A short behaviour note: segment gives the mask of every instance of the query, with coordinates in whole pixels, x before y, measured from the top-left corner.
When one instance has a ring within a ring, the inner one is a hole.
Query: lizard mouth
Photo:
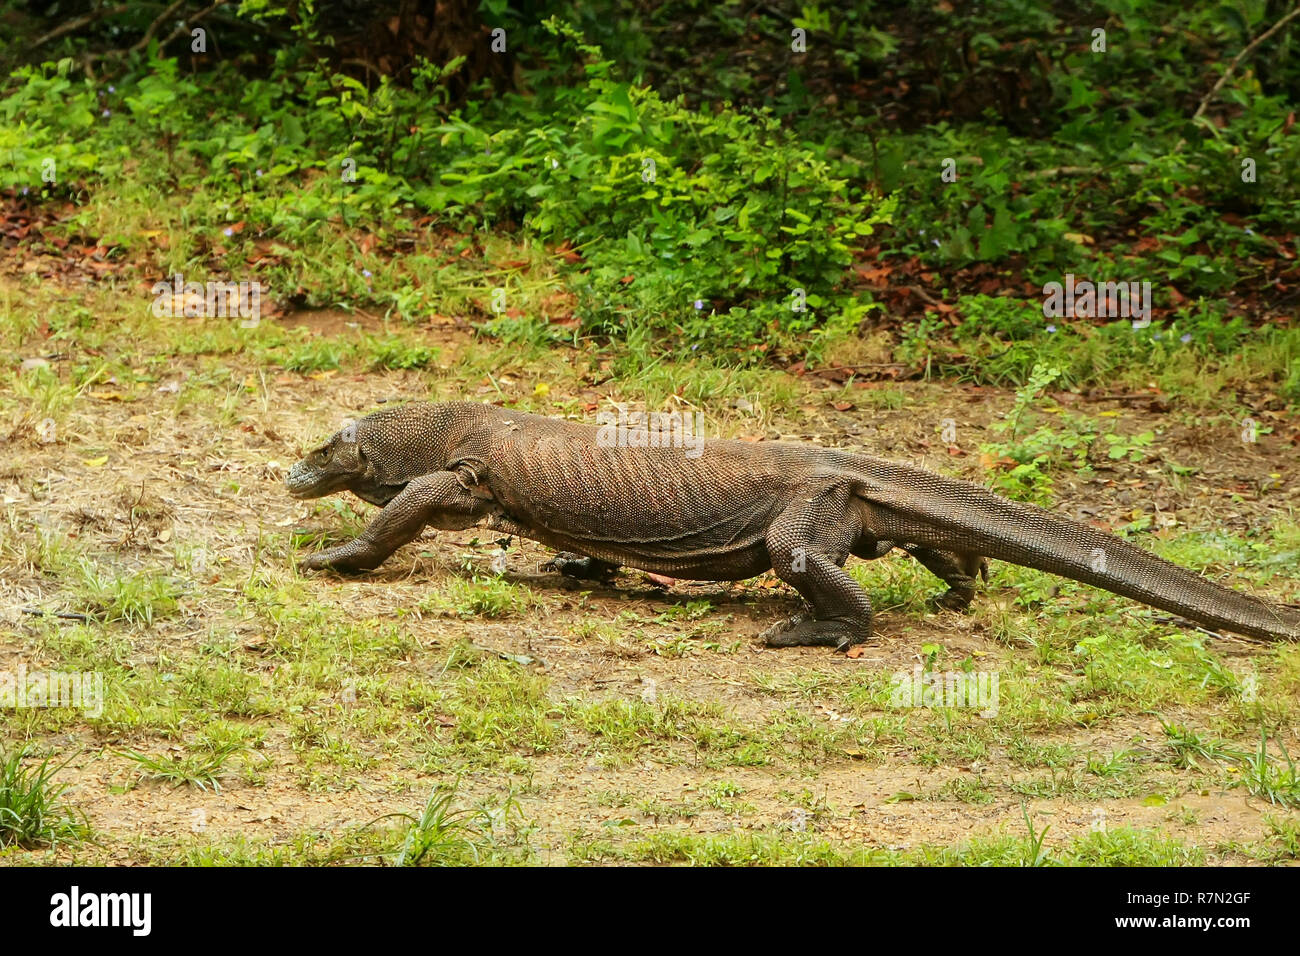
[[[297,486],[289,484],[287,488],[289,495],[296,499],[308,499],[321,496],[315,493],[311,486]]]
[[[301,499],[320,497],[329,493],[329,489],[324,487],[325,483],[319,476],[305,475],[299,472],[299,467],[295,466],[286,477],[286,488],[291,497]]]

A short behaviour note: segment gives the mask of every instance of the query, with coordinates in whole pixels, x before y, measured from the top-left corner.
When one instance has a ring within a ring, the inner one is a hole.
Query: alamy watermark
[[[54,893],[50,899],[49,925],[58,928],[98,927],[122,927],[131,929],[133,935],[138,937],[151,935],[152,894],[148,892],[97,893],[81,891],[80,886],[73,884],[68,892]]]
[[[102,716],[104,703],[104,684],[102,672],[28,671],[25,663],[19,662],[16,671],[0,670],[0,709],[39,708],[79,708],[87,717],[96,718]]]
[[[999,689],[999,672],[973,671],[926,672],[918,664],[910,674],[904,671],[896,672],[892,678],[891,706],[901,708],[918,708],[960,707],[979,708],[980,717],[995,717],[998,711]]]
[[[1151,324],[1151,281],[1133,282],[1107,282],[1095,283],[1085,280],[1076,282],[1073,273],[1066,273],[1065,283],[1049,282],[1044,285],[1042,291],[1044,295],[1043,315],[1048,318],[1073,318],[1116,317],[1133,318],[1133,328],[1145,328]]]
[[[205,283],[184,282],[182,274],[176,272],[169,281],[161,280],[152,285],[151,294],[155,297],[151,310],[156,317],[207,317],[211,318],[240,317],[242,328],[256,328],[260,320],[261,284],[256,281],[225,282],[210,280]]]
[[[616,411],[598,412],[596,418],[598,427],[597,445],[603,448],[620,447],[643,448],[682,448],[687,458],[699,457],[703,450],[704,438],[697,415],[693,412],[651,412],[629,411],[626,405],[619,404]]]

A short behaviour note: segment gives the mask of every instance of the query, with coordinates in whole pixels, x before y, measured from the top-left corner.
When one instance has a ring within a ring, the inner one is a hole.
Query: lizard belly
[[[723,549],[707,549],[693,553],[666,554],[656,548],[613,542],[603,538],[585,538],[568,535],[529,525],[530,537],[556,550],[575,552],[615,564],[691,580],[739,580],[755,576],[771,568],[771,562],[762,538],[746,546]]]

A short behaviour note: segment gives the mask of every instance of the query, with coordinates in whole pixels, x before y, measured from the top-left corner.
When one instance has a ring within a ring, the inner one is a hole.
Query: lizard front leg
[[[495,502],[473,493],[454,472],[436,472],[412,480],[397,496],[392,499],[358,537],[348,542],[305,557],[298,564],[307,569],[330,568],[347,571],[370,570],[377,567],[401,546],[415,539],[427,524],[443,530],[459,530],[473,526],[483,518],[495,513]]]

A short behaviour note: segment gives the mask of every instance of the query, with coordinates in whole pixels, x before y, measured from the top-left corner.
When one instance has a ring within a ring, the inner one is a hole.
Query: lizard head
[[[364,419],[342,429],[321,445],[311,451],[291,468],[286,480],[289,493],[296,498],[317,498],[348,489],[371,504],[385,505],[405,488],[410,477],[389,475],[379,462],[381,458],[368,453],[369,430]]]

